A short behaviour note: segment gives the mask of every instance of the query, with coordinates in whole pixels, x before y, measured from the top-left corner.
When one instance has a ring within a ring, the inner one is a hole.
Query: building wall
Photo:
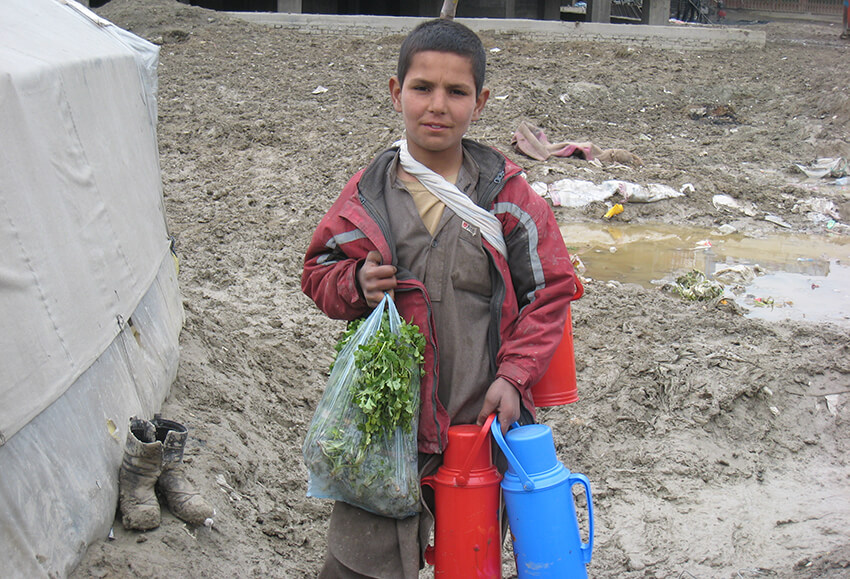
[[[681,50],[744,50],[763,49],[766,42],[765,31],[724,27],[636,26],[606,23],[562,22],[518,19],[511,20],[476,18],[463,18],[459,21],[479,33],[485,32],[526,39],[536,39],[553,43],[553,48],[559,43],[587,42],[623,44],[631,46]],[[233,14],[247,21],[283,28],[295,29],[303,33],[325,34],[342,33],[355,36],[372,37],[376,34],[405,34],[420,22],[422,18],[372,16],[368,18],[337,15],[293,14],[270,14],[241,12]]]
[[[347,14],[435,17],[439,16],[443,0],[300,0],[300,12],[318,14]],[[560,0],[463,0],[458,2],[457,17],[483,17],[545,19],[556,20],[560,19]],[[221,11],[276,12],[280,3],[276,0],[179,0],[198,6]],[[92,0],[93,4],[104,0]]]
[[[724,3],[728,9],[768,12],[782,12],[804,14],[840,15],[844,8],[844,0],[728,0]]]
[[[458,2],[457,15],[459,17],[523,18],[528,19],[545,19],[556,20],[560,19],[560,1],[542,0],[463,0]]]

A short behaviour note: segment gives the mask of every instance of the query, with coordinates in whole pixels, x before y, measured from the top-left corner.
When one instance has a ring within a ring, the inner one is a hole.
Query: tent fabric
[[[103,354],[75,382],[63,396],[28,424],[0,449],[0,575],[5,579],[32,579],[42,577],[68,577],[90,544],[106,540],[115,518],[118,496],[118,475],[131,414],[150,417],[159,410],[178,367],[178,336],[184,320],[173,261],[169,258],[162,262],[157,278],[132,315],[132,325],[127,324]]]
[[[156,89],[157,47],[110,24],[71,0],[3,0],[0,4],[0,325],[0,574],[3,578],[64,577],[74,569],[90,544],[105,539],[116,515],[119,471],[130,415],[151,418],[160,408],[177,373],[183,311],[165,218],[156,135]]]
[[[57,399],[97,360],[121,331],[151,285],[170,249],[164,216],[156,136],[155,79],[159,48],[102,20],[82,6],[67,0],[5,0],[0,8],[0,218],[0,317],[4,326],[0,339],[0,443],[5,444],[24,426]]]

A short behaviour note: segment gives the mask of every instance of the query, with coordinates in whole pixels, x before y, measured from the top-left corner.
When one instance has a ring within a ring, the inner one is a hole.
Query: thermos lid
[[[530,477],[546,472],[559,467],[563,468],[556,455],[552,432],[549,426],[541,424],[530,424],[509,430],[505,436],[506,443],[515,456],[522,467]]]
[[[474,470],[486,469],[492,466],[490,437],[484,432],[485,439],[480,444],[476,451],[475,446],[476,440],[482,432],[482,427],[475,425],[455,425],[448,428],[448,443],[444,453],[443,466],[450,469],[461,470],[471,458],[469,469]],[[470,457],[470,453],[475,450],[475,455]]]

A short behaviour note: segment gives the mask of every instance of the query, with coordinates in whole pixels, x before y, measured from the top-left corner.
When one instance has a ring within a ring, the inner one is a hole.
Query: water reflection
[[[567,224],[560,228],[570,252],[580,257],[586,268],[585,276],[600,280],[613,280],[653,287],[661,280],[673,280],[677,276],[693,269],[699,270],[711,279],[716,272],[731,266],[758,266],[764,273],[742,287],[727,284],[727,294],[749,310],[748,316],[769,319],[807,319],[813,321],[830,321],[850,325],[850,238],[779,234],[764,238],[753,238],[738,234],[724,235],[712,230],[661,225],[603,224]]]

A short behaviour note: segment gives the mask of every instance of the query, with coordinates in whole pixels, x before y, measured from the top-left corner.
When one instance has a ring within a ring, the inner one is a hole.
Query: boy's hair
[[[436,19],[423,22],[414,28],[408,35],[403,42],[400,49],[397,70],[397,77],[401,86],[415,54],[425,51],[435,51],[452,53],[469,58],[472,68],[476,90],[476,97],[480,94],[484,84],[486,65],[486,54],[480,38],[469,28],[453,20],[445,19]]]

